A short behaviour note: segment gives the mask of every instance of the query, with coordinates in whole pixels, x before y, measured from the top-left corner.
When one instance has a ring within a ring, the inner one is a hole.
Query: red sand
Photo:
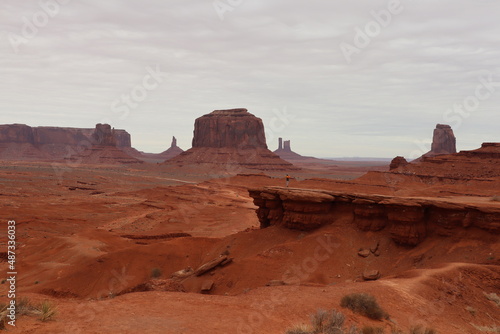
[[[394,326],[408,332],[409,327],[422,324],[443,333],[480,333],[479,326],[492,328],[500,326],[500,308],[484,294],[500,293],[500,245],[498,235],[477,229],[457,231],[448,237],[431,236],[415,248],[398,247],[386,232],[362,232],[351,224],[342,224],[342,216],[336,223],[311,232],[304,232],[273,227],[260,230],[254,204],[246,189],[272,185],[284,186],[283,175],[276,173],[273,177],[251,174],[229,178],[205,180],[202,171],[186,176],[184,170],[169,170],[159,166],[138,166],[128,167],[80,165],[70,168],[65,165],[7,162],[0,167],[0,191],[2,220],[15,219],[17,223],[18,253],[18,270],[17,293],[34,301],[52,300],[58,309],[54,321],[42,322],[35,316],[19,316],[15,328],[7,327],[13,333],[283,333],[293,324],[309,322],[309,315],[320,308],[341,310],[347,317],[347,323],[362,327],[368,325],[384,328],[387,334]],[[479,202],[500,206],[490,198],[499,190],[500,176],[489,181],[470,179],[452,182],[412,175],[372,172],[356,180],[344,181],[323,178],[340,176],[348,180],[363,173],[355,167],[344,166],[342,171],[317,168],[302,171],[292,175],[291,187],[312,189],[328,189],[400,196],[441,197],[464,203]],[[171,274],[188,266],[194,269],[222,254],[228,254],[234,262],[199,277],[191,277],[181,282],[186,292],[162,291],[125,292],[138,291],[151,280],[152,269],[161,271],[160,280],[169,279]],[[340,307],[340,298],[352,292],[372,293],[390,316],[390,320],[374,321]],[[378,269],[383,277],[375,282],[362,282],[363,270]],[[380,242],[380,256],[359,257],[359,248],[368,248]],[[200,293],[201,286],[208,280],[213,281],[214,287],[208,295]],[[266,286],[271,280],[284,280],[287,286]],[[7,240],[5,227],[0,233],[2,252]],[[173,233],[189,233],[192,237],[169,238]],[[7,301],[5,285],[1,285],[1,301]],[[0,272],[7,272],[7,262],[0,262]]]

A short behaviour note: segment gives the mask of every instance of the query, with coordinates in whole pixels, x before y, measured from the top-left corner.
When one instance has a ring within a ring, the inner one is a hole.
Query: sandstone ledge
[[[249,194],[254,200],[254,204],[259,207],[256,211],[262,228],[272,225],[277,225],[292,229],[307,230],[312,230],[328,224],[344,224],[348,221],[354,224],[360,229],[366,231],[388,230],[395,242],[404,245],[414,246],[420,243],[428,236],[434,234],[445,236],[452,235],[455,230],[474,227],[489,231],[497,235],[500,231],[500,204],[492,202],[480,201],[473,204],[465,204],[451,198],[444,199],[438,198],[398,197],[381,195],[338,192],[322,190],[315,190],[275,187],[265,187],[261,189],[250,189]]]

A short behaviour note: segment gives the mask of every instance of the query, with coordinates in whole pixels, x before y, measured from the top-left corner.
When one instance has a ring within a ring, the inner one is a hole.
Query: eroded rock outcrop
[[[292,189],[277,187],[265,187],[261,189],[248,190],[250,195],[254,200],[254,204],[259,207],[256,212],[262,228],[273,225],[277,225],[292,229],[307,230],[312,230],[328,224],[344,224],[349,221],[363,231],[378,231],[387,230],[395,242],[402,245],[414,246],[420,243],[428,236],[434,234],[445,236],[455,233],[458,229],[462,229],[474,227],[490,231],[495,234],[500,234],[500,207],[486,203],[482,204],[465,204],[442,199],[405,198],[389,196],[347,193],[319,190]]]
[[[100,124],[96,124],[96,127],[92,135],[93,142],[95,145],[106,146],[110,146],[114,147],[117,146],[116,140],[114,136],[114,131],[109,124],[102,124],[98,123]]]
[[[418,160],[395,170],[394,172],[409,174],[419,176],[443,177],[453,179],[465,180],[472,179],[483,179],[500,177],[500,143],[483,143],[480,149],[465,151],[453,154],[432,156],[425,156]]]
[[[432,157],[445,154],[452,154],[457,153],[456,146],[456,138],[450,125],[442,124],[437,124],[434,130],[433,135],[433,139],[430,151],[423,155],[423,157]]]
[[[11,124],[9,125],[0,125],[0,158],[7,160],[11,159],[22,160],[62,160],[102,140],[102,138],[94,138],[95,129],[79,128],[51,127],[32,127],[21,124]],[[105,140],[110,144],[114,141],[114,145],[122,149],[127,149],[131,147],[131,141],[130,134],[124,130],[113,130],[112,133],[113,139],[108,136]]]
[[[234,174],[242,172],[246,169],[257,170],[297,170],[292,164],[283,160],[278,156],[267,149],[263,124],[261,119],[241,108],[242,109],[216,110],[195,120],[195,124],[192,148],[166,161],[165,164],[181,167],[206,168],[212,171]]]
[[[401,156],[397,156],[391,161],[390,166],[390,170],[395,170],[399,168],[399,167],[403,167],[407,165],[408,163],[408,162],[405,158]]]
[[[143,163],[143,161],[131,156],[121,149],[117,147],[117,142],[114,135],[114,128],[113,130],[109,124],[97,124],[91,138],[87,143],[88,146],[75,154],[65,159],[74,164],[82,163],[87,164],[134,164]]]

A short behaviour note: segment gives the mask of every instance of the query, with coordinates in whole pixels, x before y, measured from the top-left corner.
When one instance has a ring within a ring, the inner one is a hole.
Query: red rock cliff
[[[249,194],[254,200],[254,204],[258,206],[257,213],[262,229],[271,225],[277,225],[292,229],[307,230],[312,230],[328,224],[345,224],[349,221],[358,228],[365,231],[388,231],[394,241],[401,245],[414,246],[420,243],[429,235],[447,236],[460,233],[460,230],[475,227],[489,231],[493,234],[500,234],[500,208],[496,203],[470,204],[464,204],[459,201],[440,199],[431,199],[360,194],[318,190],[295,189],[276,187],[265,187],[261,189],[249,190]]]

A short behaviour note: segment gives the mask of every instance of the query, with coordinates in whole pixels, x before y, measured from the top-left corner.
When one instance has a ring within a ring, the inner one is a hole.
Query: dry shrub
[[[39,319],[44,322],[48,321],[53,320],[56,314],[56,309],[55,305],[51,302],[47,300],[43,300],[45,301],[41,302],[38,308],[39,314],[40,314],[40,318]]]
[[[374,296],[363,293],[355,293],[344,296],[341,300],[341,306],[350,309],[354,312],[365,316],[371,319],[378,320],[387,319],[389,316],[378,304]]]
[[[379,327],[365,326],[362,330],[362,334],[384,334],[384,329]]]

